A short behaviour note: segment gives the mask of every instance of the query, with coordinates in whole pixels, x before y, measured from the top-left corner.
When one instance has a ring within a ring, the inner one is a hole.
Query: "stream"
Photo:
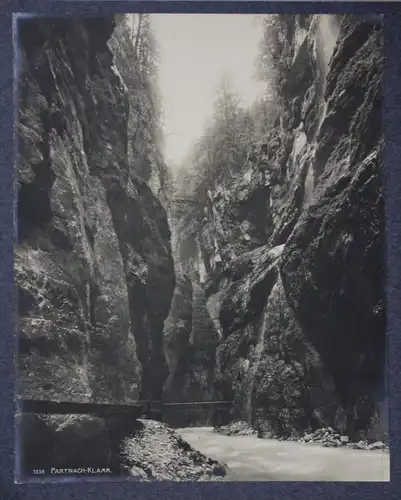
[[[383,451],[367,451],[344,448],[326,448],[321,445],[281,441],[270,439],[260,439],[255,436],[227,436],[214,433],[212,428],[208,427],[178,429],[177,432],[191,445],[202,453],[227,465],[226,481],[326,481],[381,482],[390,480],[390,454]]]

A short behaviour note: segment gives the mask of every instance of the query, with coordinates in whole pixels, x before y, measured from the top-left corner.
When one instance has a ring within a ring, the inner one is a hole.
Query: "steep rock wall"
[[[177,282],[170,312],[165,324],[165,335],[166,353],[170,374],[164,387],[164,399],[172,401],[204,401],[214,399],[214,378],[216,349],[218,342],[218,336],[206,301],[203,280],[202,260],[197,257],[197,239],[184,237],[178,218],[173,210],[170,223],[172,228],[173,254],[176,264],[176,270]],[[197,414],[190,417],[193,422],[197,422]],[[200,414],[201,419],[205,416]]]
[[[372,392],[380,385],[385,354],[384,261],[385,256],[384,237],[384,211],[381,98],[382,55],[380,51],[380,31],[368,32],[363,23],[343,22],[342,35],[332,61],[326,87],[327,115],[319,132],[315,168],[320,177],[317,194],[303,212],[286,244],[281,270],[287,297],[303,330],[316,347],[326,368],[332,375],[343,406],[352,409],[349,425],[366,425],[373,410]],[[351,58],[345,56],[351,50]]]
[[[166,352],[167,361],[169,366],[169,375],[164,387],[164,395],[165,399],[175,402],[184,400],[185,387],[187,382],[188,368],[188,353],[192,328],[193,312],[193,288],[190,278],[177,268],[176,275],[176,284],[170,312],[165,324],[164,334],[165,338]]]
[[[129,109],[126,87],[114,63],[114,55],[108,43],[116,24],[111,17],[85,20],[31,20],[21,22],[19,84],[20,113],[18,127],[18,242],[16,250],[16,278],[19,294],[19,373],[20,391],[24,396],[77,400],[120,401],[143,398],[159,399],[167,373],[163,344],[163,323],[168,314],[175,281],[170,242],[170,232],[165,211],[144,181],[139,179],[127,160],[127,122]],[[120,49],[114,40],[113,51]]]
[[[221,340],[216,355],[216,391],[222,399],[235,399],[235,417],[250,421],[277,435],[297,434],[305,429],[331,425],[352,435],[368,430],[377,414],[377,388],[382,385],[385,347],[384,272],[384,218],[381,114],[382,26],[379,16],[303,16],[296,16],[288,35],[287,57],[291,64],[282,89],[284,97],[280,114],[264,144],[256,146],[242,172],[230,186],[216,185],[208,194],[208,202],[198,238],[198,258],[203,260],[207,272],[206,293]]]

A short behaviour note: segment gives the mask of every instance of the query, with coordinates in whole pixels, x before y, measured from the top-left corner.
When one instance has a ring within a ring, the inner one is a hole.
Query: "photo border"
[[[398,257],[401,244],[401,6],[398,2],[273,2],[151,1],[142,2],[97,0],[84,1],[4,0],[0,6],[0,58],[2,69],[0,77],[0,322],[2,329],[0,336],[0,498],[7,500],[81,499],[86,500],[125,500],[132,497],[152,500],[161,495],[167,498],[205,498],[212,494],[215,500],[239,498],[266,498],[270,499],[297,498],[308,500],[312,497],[325,498],[361,498],[371,500],[401,498],[401,468],[400,449],[401,417],[400,413],[401,381],[401,341],[397,334],[401,328],[401,268]],[[323,13],[384,14],[384,46],[386,62],[384,76],[384,122],[386,178],[386,276],[389,400],[391,472],[391,482],[378,483],[281,482],[237,483],[178,483],[172,482],[134,483],[124,478],[115,481],[100,479],[74,479],[67,482],[14,484],[14,457],[15,441],[14,422],[15,346],[16,293],[14,283],[14,257],[16,190],[14,171],[13,119],[15,114],[13,104],[13,13],[50,16],[67,15],[108,15],[121,12],[230,13]]]

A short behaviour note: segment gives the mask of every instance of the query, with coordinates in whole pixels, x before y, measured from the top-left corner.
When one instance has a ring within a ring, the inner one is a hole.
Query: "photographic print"
[[[17,225],[15,277],[18,294],[16,425],[16,482],[114,478],[145,481],[389,481],[388,412],[386,353],[384,171],[382,117],[383,20],[381,15],[287,14],[160,14],[136,13],[94,17],[17,17],[15,43]]]

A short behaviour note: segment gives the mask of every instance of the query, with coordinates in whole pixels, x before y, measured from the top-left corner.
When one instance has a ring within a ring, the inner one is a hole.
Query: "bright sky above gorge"
[[[165,153],[167,162],[172,166],[177,165],[183,160],[191,145],[201,134],[204,126],[211,115],[218,85],[225,75],[229,76],[234,89],[240,96],[244,104],[250,104],[261,93],[262,85],[255,78],[255,62],[258,52],[258,44],[262,35],[262,27],[254,15],[227,14],[223,15],[209,14],[152,14],[152,24],[160,49],[159,84],[164,106],[165,124]]]

